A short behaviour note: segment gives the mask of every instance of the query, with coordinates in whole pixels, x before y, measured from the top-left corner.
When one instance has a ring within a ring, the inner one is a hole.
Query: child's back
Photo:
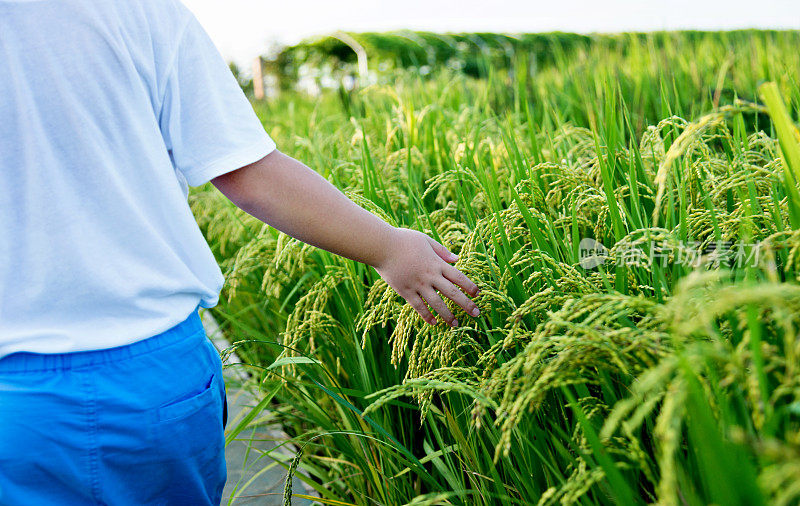
[[[219,355],[206,338],[196,308],[214,306],[224,279],[186,203],[186,181],[193,186],[261,159],[275,148],[216,49],[190,13],[175,0],[0,0],[0,219],[5,227],[0,237],[0,504],[218,504],[225,480],[224,441],[224,386]]]
[[[214,306],[224,279],[185,202],[185,180],[194,185],[262,158],[274,148],[220,55],[192,15],[180,3],[170,0],[0,0],[0,215],[5,223],[0,245],[0,357],[16,351],[67,352],[122,345],[164,331],[187,317],[198,305]]]

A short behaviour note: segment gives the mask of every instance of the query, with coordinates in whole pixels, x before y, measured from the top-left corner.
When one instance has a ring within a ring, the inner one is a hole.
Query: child
[[[311,169],[276,150],[219,54],[194,17],[176,0],[0,0],[0,217],[5,225],[0,244],[0,505],[41,504],[192,504],[219,504],[225,477],[223,425],[224,391],[219,356],[205,337],[196,308],[215,306],[224,279],[187,206],[186,186],[210,182],[242,209],[278,229],[315,246],[370,265],[431,324],[436,323],[425,302],[449,324],[458,325],[437,291],[477,317],[478,309],[466,294],[477,295],[478,287],[451,264],[456,256],[422,232],[392,227],[356,205]]]

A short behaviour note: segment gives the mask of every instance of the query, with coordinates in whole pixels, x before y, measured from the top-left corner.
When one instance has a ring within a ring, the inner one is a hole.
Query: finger
[[[446,278],[442,277],[439,281],[434,282],[434,288],[438,290],[443,295],[447,297],[463,308],[466,313],[474,317],[479,316],[480,312],[476,304],[463,292]]]
[[[418,294],[414,294],[414,296],[407,299],[412,308],[416,310],[423,320],[432,325],[436,325],[437,323],[436,319],[431,313],[425,303]]]
[[[456,285],[460,286],[466,292],[472,296],[477,296],[479,293],[479,287],[475,283],[459,270],[452,266],[448,265],[444,267],[443,272],[444,277]]]
[[[444,321],[454,327],[459,324],[440,296],[435,292],[433,288],[428,288],[418,292]]]
[[[448,262],[454,262],[458,260],[458,256],[451,252],[444,246],[432,238],[428,236],[427,238],[432,247],[439,257]]]

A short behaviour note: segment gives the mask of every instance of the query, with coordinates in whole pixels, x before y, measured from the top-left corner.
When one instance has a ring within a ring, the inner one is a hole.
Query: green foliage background
[[[190,204],[227,278],[223,301],[213,311],[253,373],[263,398],[255,419],[281,422],[302,451],[291,462],[277,453],[264,455],[263,465],[282,465],[311,485],[327,504],[796,504],[800,499],[800,343],[798,339],[800,214],[797,118],[800,32],[729,32],[688,32],[589,37],[550,33],[513,38],[498,35],[356,34],[374,62],[387,62],[374,85],[349,91],[343,87],[313,97],[289,90],[254,106],[281,150],[309,164],[362,205],[394,224],[426,231],[460,255],[457,266],[479,284],[482,315],[474,320],[453,307],[462,327],[428,327],[370,268],[297,242],[239,211],[210,186],[193,191]],[[288,80],[303,63],[349,71],[350,53],[330,38],[286,49],[278,59]],[[580,267],[579,240],[591,237],[609,248],[609,261],[592,271]],[[633,247],[662,249],[663,259],[614,263]],[[742,260],[718,255],[731,245],[744,245]],[[705,253],[698,267],[685,262],[695,245]]]

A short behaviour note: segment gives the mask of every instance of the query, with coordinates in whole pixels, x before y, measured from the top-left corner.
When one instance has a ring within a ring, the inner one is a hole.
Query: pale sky
[[[264,53],[271,42],[293,43],[309,36],[329,33],[339,29],[349,31],[382,31],[405,28],[443,32],[476,31],[517,33],[550,31],[603,32],[669,30],[675,29],[789,28],[800,29],[800,0],[553,0],[337,0],[182,0],[198,18],[226,58],[249,67],[249,61],[258,54]]]

